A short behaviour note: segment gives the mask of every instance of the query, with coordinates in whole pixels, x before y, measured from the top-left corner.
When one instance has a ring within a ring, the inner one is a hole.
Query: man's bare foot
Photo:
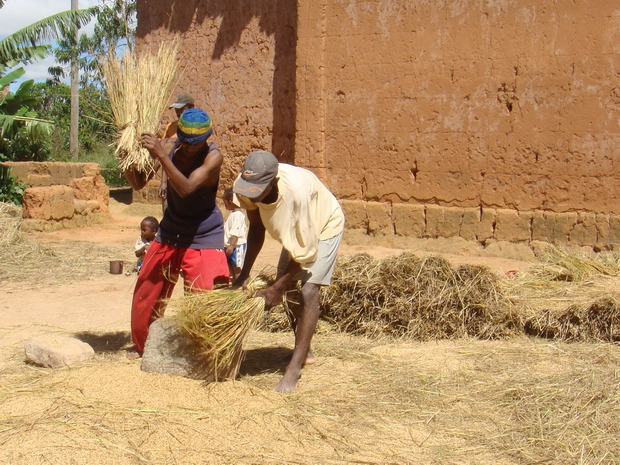
[[[127,350],[126,354],[126,358],[129,360],[136,360],[141,358],[141,356],[137,351],[133,350]]]
[[[278,392],[287,393],[292,391],[296,388],[299,378],[300,380],[301,375],[298,371],[296,372],[292,372],[288,369],[284,376],[280,381],[273,389],[274,391]]]
[[[279,366],[288,366],[292,358],[292,354],[289,355],[281,358],[279,358],[274,361],[274,365]],[[306,359],[304,363],[303,362],[303,366],[309,365],[313,365],[315,363],[315,359],[313,353],[309,352],[306,357]]]

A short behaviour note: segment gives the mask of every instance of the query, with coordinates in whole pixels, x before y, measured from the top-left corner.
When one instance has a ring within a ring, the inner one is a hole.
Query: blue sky
[[[59,12],[71,9],[71,0],[5,0],[5,5],[0,10],[0,39],[26,26],[46,17]],[[54,57],[49,57],[26,67],[26,79],[44,80],[48,77],[47,69],[55,63]],[[100,4],[99,0],[79,0],[79,8],[85,8]],[[87,27],[83,31],[88,32],[92,27]]]

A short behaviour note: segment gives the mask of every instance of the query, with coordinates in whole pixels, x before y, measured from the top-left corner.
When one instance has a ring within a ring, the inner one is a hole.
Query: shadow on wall
[[[297,14],[297,0],[211,0],[207,2],[199,0],[180,1],[160,0],[138,0],[138,36],[143,37],[152,31],[162,28],[181,34],[187,32],[193,23],[201,24],[207,19],[222,18],[212,55],[213,60],[219,60],[226,49],[238,44],[242,34],[253,18],[258,18],[261,32],[275,37],[275,51],[272,101],[273,111],[273,129],[272,152],[278,154],[285,154],[280,161],[294,164],[296,109],[296,78]],[[158,14],[149,14],[156,10]]]

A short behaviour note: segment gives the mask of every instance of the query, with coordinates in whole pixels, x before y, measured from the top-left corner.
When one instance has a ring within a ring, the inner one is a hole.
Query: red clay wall
[[[229,161],[223,178],[228,184],[246,153],[257,148],[271,149],[284,160],[313,169],[346,205],[349,227],[359,227],[375,233],[430,237],[458,235],[483,241],[547,239],[562,243],[613,246],[620,230],[620,4],[607,0],[520,0],[474,1],[336,0],[183,2],[138,0],[139,42],[143,46],[178,33],[183,39],[182,63],[187,65],[177,90],[191,92],[214,118],[217,139]]]
[[[273,0],[231,1],[227,0],[201,1],[138,0],[138,49],[157,47],[160,41],[176,36],[181,39],[179,58],[179,80],[171,100],[179,93],[188,92],[194,96],[196,105],[209,113],[214,123],[214,139],[226,157],[222,173],[222,184],[230,185],[247,154],[256,149],[269,149],[288,162],[294,162],[295,106],[295,82],[296,2],[292,0]],[[169,110],[167,118],[174,117],[173,110]]]
[[[543,1],[539,0],[487,1],[438,1],[434,2],[325,0],[305,2],[312,5],[312,20],[299,22],[298,64],[312,62],[313,79],[298,79],[301,97],[298,102],[298,127],[296,163],[324,169],[328,182],[341,198],[472,207],[510,208],[520,211],[590,211],[600,213],[620,213],[620,81],[620,3],[612,1]]]

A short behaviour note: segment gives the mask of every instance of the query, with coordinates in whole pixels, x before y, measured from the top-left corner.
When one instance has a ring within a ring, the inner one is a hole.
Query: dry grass
[[[177,69],[176,59],[179,43],[178,39],[167,42],[163,42],[155,54],[145,51],[138,56],[134,52],[126,51],[120,60],[114,53],[101,63],[106,85],[106,91],[109,97],[115,124],[120,133],[115,153],[119,160],[119,167],[124,170],[131,168],[147,174],[155,173],[157,167],[148,152],[142,145],[141,134],[145,132],[156,133],[159,127],[161,117],[169,100]]]
[[[75,282],[106,275],[109,271],[109,260],[123,258],[128,263],[134,262],[133,253],[129,247],[109,247],[97,246],[87,242],[59,242],[38,243],[19,231],[21,223],[21,209],[10,204],[0,203],[0,261],[2,265],[0,269],[0,281],[23,282],[28,282],[34,285]]]
[[[409,283],[427,284],[429,291],[416,290],[416,302],[428,302],[439,311],[448,303],[461,306],[461,312],[475,325],[454,325],[451,314],[442,314],[441,331],[449,335],[487,327],[476,319],[507,299],[526,321],[534,312],[554,309],[560,314],[576,303],[590,309],[594,300],[615,295],[617,279],[613,272],[581,274],[578,280],[557,280],[568,268],[543,279],[537,267],[512,279],[496,281],[478,268],[464,268],[460,274],[440,258],[395,257],[381,265],[356,257],[354,269],[369,275],[358,279],[357,292],[365,297],[362,329],[372,327],[372,338],[322,330],[312,341],[317,364],[304,368],[298,389],[288,396],[270,391],[283,374],[270,363],[275,356],[290,353],[291,334],[251,333],[246,345],[247,352],[238,381],[205,385],[191,379],[141,372],[138,364],[126,361],[116,333],[93,333],[103,350],[91,360],[65,370],[44,370],[23,363],[23,347],[0,345],[0,463],[22,464],[111,462],[118,464],[200,463],[393,464],[468,464],[495,465],[545,463],[555,465],[620,464],[620,346],[609,343],[567,342],[521,337],[490,341],[468,338],[415,342],[387,330],[385,314],[378,324],[370,322],[371,306],[378,303],[371,291],[384,289],[370,271],[382,268],[387,285],[397,282],[393,270],[408,274]],[[8,262],[11,279],[32,279],[10,270],[18,266],[36,275],[46,269],[59,270],[56,280],[84,279],[73,275],[61,276],[67,265],[98,277],[93,261],[101,258],[106,249],[92,244],[49,243],[41,250],[22,254],[19,265]],[[3,263],[24,248],[24,238],[18,234],[9,247],[1,247]],[[600,257],[601,263],[613,268],[613,257]],[[351,314],[343,313],[350,328],[354,328]],[[403,299],[390,294],[388,303]],[[558,266],[553,261],[539,267]]]
[[[618,376],[619,348],[608,344],[554,344],[517,338],[508,342],[463,340],[437,343],[409,343],[372,340],[333,334],[314,338],[319,364],[305,369],[298,389],[291,395],[280,395],[270,390],[282,374],[256,357],[284,343],[284,335],[258,334],[251,338],[239,381],[205,385],[189,379],[140,372],[139,365],[126,362],[121,354],[101,355],[70,370],[41,370],[24,365],[17,355],[5,356],[0,387],[0,462],[19,464],[108,461],[120,464],[196,463],[399,464],[411,463],[472,464],[614,464],[620,461]]]
[[[13,204],[0,202],[0,248],[12,247],[10,246],[19,241],[21,236],[19,231],[22,221],[22,208]]]
[[[572,341],[597,341],[614,342],[620,340],[620,267],[617,253],[611,252],[601,253],[593,256],[579,252],[570,253],[563,249],[550,245],[541,253],[542,263],[533,266],[511,279],[502,279],[502,287],[505,294],[519,310],[525,333],[545,338]]]
[[[262,316],[266,301],[261,297],[251,297],[255,292],[247,293],[240,289],[217,289],[211,291],[186,295],[182,298],[175,301],[176,312],[174,320],[184,333],[188,335],[192,345],[192,353],[197,355],[202,366],[208,366],[207,377],[216,381],[231,378],[235,378],[243,355],[243,342],[250,331],[254,330]]]
[[[404,253],[398,256],[377,260],[366,254],[362,254],[340,261],[337,265],[331,285],[323,291],[322,302],[325,316],[343,331],[370,336],[388,335],[422,340],[467,337],[493,338],[504,337],[520,333],[519,320],[500,289],[498,276],[485,267],[469,265],[453,269],[450,263],[440,256],[419,257],[410,253]]]

